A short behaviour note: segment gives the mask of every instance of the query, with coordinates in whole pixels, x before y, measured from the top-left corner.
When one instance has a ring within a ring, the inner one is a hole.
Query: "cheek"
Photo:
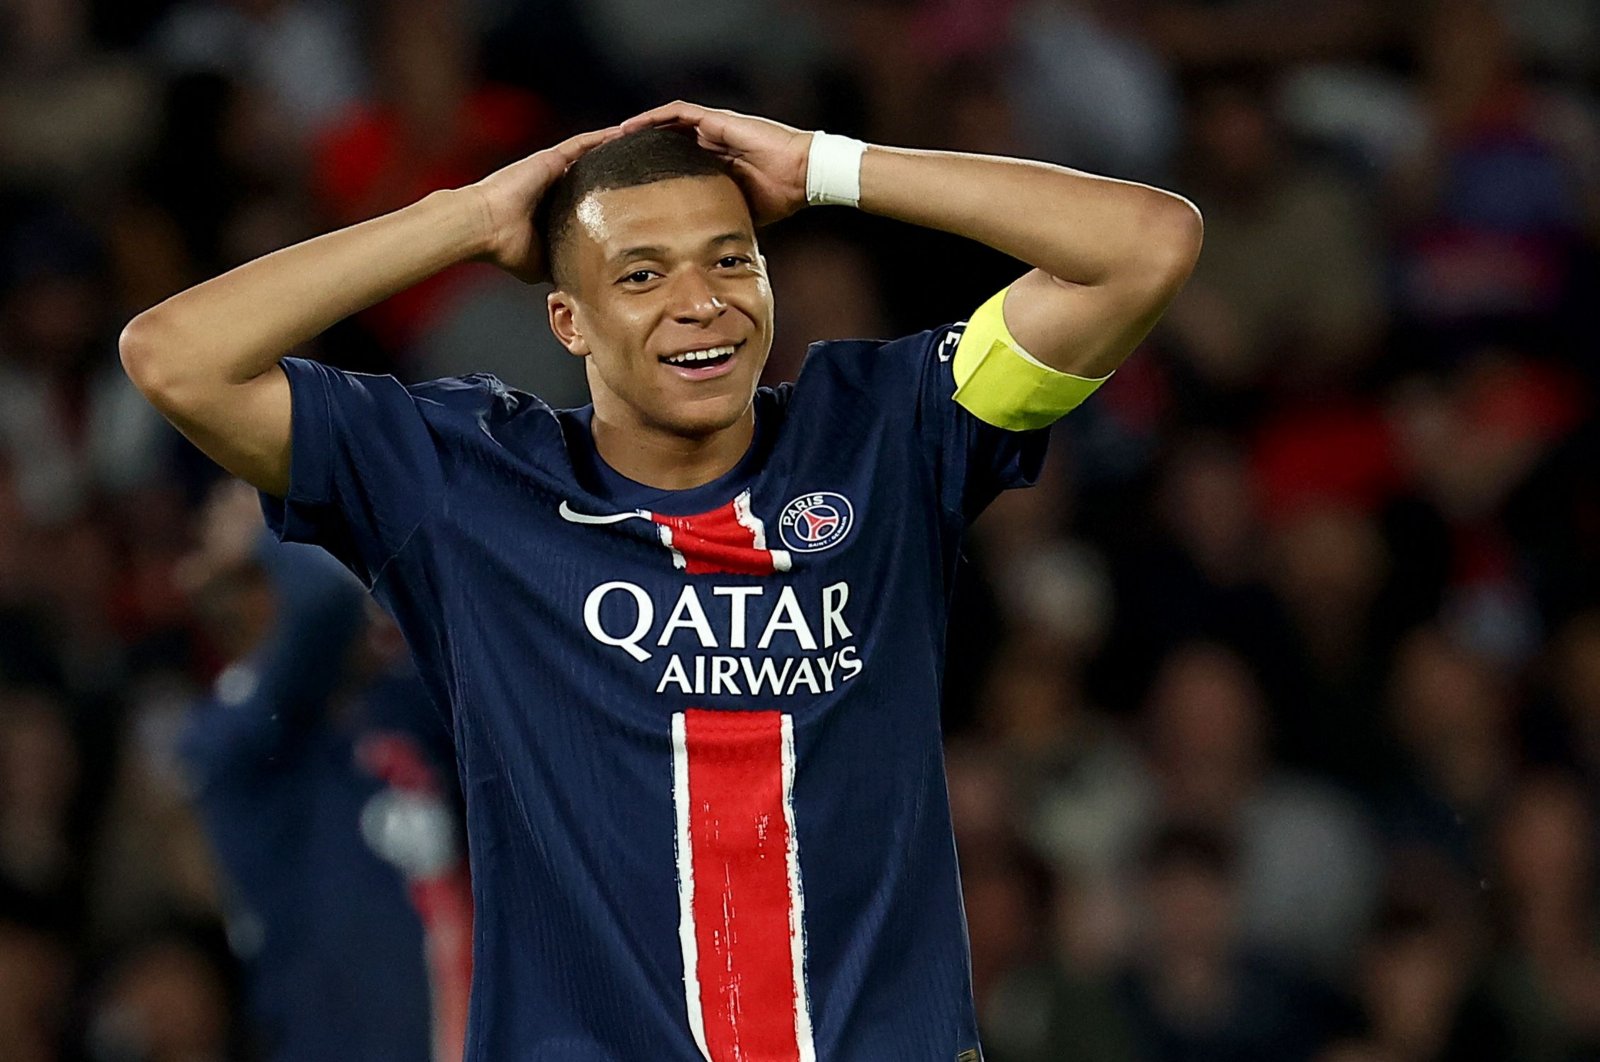
[[[769,278],[762,276],[757,279],[754,289],[753,295],[763,319],[770,322],[773,316],[774,308],[774,300]]]
[[[771,334],[774,318],[774,303],[770,287],[764,278],[750,285],[730,293],[730,301],[746,316],[752,320],[761,332]]]
[[[586,335],[590,340],[592,352],[609,364],[637,360],[640,353],[646,346],[658,315],[638,300],[617,301],[598,309],[590,318]]]

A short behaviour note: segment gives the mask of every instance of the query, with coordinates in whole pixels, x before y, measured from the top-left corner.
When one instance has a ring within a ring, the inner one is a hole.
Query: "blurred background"
[[[256,504],[161,420],[123,377],[114,340],[127,318],[174,292],[261,253],[471,180],[531,150],[678,95],[886,143],[1028,156],[1175,189],[1205,211],[1206,248],[1193,279],[1144,346],[1090,404],[1058,425],[1043,483],[1003,497],[974,530],[955,610],[945,722],[978,1002],[991,1062],[1285,1060],[1348,1062],[1600,1059],[1600,420],[1594,415],[1600,234],[1600,5],[1586,0],[410,0],[0,0],[0,1059],[6,1062],[448,1058],[451,1020],[427,1021],[459,1005],[460,849],[447,745],[391,627],[320,556],[265,541]],[[763,234],[780,309],[770,379],[792,378],[810,339],[903,334],[964,317],[1021,267],[956,239],[833,209],[809,211]],[[560,406],[585,402],[580,366],[547,335],[542,297],[490,269],[454,269],[334,329],[301,354],[410,381],[485,369]]]

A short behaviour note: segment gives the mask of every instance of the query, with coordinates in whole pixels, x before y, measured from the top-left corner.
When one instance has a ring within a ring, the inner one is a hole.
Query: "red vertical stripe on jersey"
[[[691,709],[684,712],[695,960],[705,1047],[711,1062],[802,1062],[801,1029],[809,1029],[808,1019],[797,1022],[797,1009],[805,1006],[792,947],[799,931],[799,898],[793,894],[789,863],[791,839],[785,787],[783,717],[777,711],[714,711]]]

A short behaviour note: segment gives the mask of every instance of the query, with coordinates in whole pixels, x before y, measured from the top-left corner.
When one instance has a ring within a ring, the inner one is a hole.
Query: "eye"
[[[750,264],[750,260],[747,256],[729,254],[724,256],[718,260],[717,265],[723,268],[736,268]]]
[[[620,278],[620,283],[641,284],[647,283],[658,274],[653,270],[645,269],[638,269]]]

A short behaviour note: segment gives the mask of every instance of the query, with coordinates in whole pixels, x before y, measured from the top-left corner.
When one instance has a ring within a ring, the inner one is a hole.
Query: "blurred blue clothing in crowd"
[[[318,549],[281,545],[264,535],[255,553],[276,598],[276,620],[259,646],[221,673],[211,695],[197,703],[181,745],[198,811],[229,885],[229,936],[246,965],[251,1008],[263,1035],[263,1058],[299,1062],[365,1059],[430,1062],[431,1017],[424,928],[408,894],[408,881],[460,860],[452,803],[457,790],[446,729],[407,661],[347,686],[351,651],[366,629],[364,589]],[[396,742],[410,744],[439,776],[442,800],[422,801],[379,778],[362,749],[377,740],[392,753]]]

